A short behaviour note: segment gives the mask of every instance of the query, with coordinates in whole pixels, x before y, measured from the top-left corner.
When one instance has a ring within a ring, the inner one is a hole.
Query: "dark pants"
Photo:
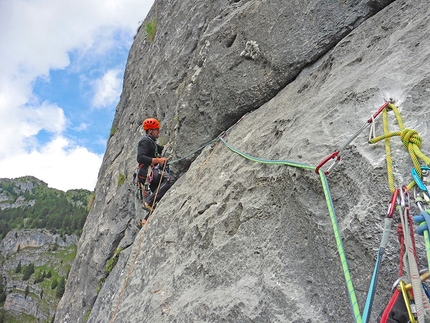
[[[150,189],[153,193],[147,198],[146,203],[151,206],[155,206],[154,202],[154,198],[156,203],[161,199],[171,186],[170,179],[171,178],[162,177],[161,175],[161,171],[158,170],[154,175],[150,185]],[[161,179],[161,183],[160,185],[160,181]],[[158,188],[158,193],[157,191]]]

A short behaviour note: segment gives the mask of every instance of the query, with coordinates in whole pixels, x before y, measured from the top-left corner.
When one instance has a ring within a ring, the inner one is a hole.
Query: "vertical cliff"
[[[123,90],[113,124],[118,131],[110,138],[96,188],[96,197],[80,240],[77,256],[66,285],[66,292],[57,309],[56,322],[348,322],[354,321],[320,177],[311,170],[282,165],[261,164],[236,154],[220,141],[186,159],[170,165],[179,178],[163,199],[145,227],[139,231],[134,223],[144,215],[130,180],[136,165],[135,157],[140,125],[145,117],[157,117],[162,123],[161,141],[173,144],[172,161],[185,156],[226,130],[246,114],[228,133],[224,140],[242,151],[265,160],[290,160],[313,166],[344,144],[389,97],[395,97],[406,126],[417,130],[422,138],[428,137],[430,72],[429,7],[425,2],[401,1],[199,1],[157,1],[137,34],[127,62]],[[362,134],[342,152],[342,162],[328,178],[356,294],[361,308],[365,301],[391,193],[387,183],[383,144],[368,145],[367,134]],[[388,300],[392,283],[398,277],[399,247],[393,230],[383,263],[372,318],[376,316]],[[398,139],[392,139],[396,185],[409,184],[412,164],[408,154]],[[156,21],[157,29],[154,39],[149,41],[143,25]],[[114,270],[105,270],[111,259],[118,257]],[[430,150],[424,139],[422,149],[424,153]],[[123,175],[128,180],[123,184],[119,180]]]

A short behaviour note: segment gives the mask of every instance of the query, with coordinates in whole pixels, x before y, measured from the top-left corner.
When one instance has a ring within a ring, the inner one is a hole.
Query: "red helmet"
[[[157,119],[153,118],[147,118],[149,119],[145,119],[143,123],[143,129],[146,131],[150,129],[159,129],[160,127],[160,123]]]

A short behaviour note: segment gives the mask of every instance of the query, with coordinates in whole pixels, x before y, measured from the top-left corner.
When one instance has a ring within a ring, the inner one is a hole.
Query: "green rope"
[[[424,231],[424,236],[426,251],[427,258],[428,268],[430,268],[430,241],[428,229]]]
[[[323,171],[319,169],[319,173],[321,180],[333,228],[335,238],[347,287],[353,315],[356,323],[362,323],[362,319],[356,296],[349,270],[339,227],[336,218],[334,207],[326,177]],[[266,164],[281,164],[296,167],[312,170],[316,170],[316,167],[311,165],[290,161],[284,160],[270,160],[254,157],[238,150],[221,138],[219,138],[230,150],[249,160]]]
[[[350,300],[352,312],[356,323],[361,323],[362,321],[361,315],[352,281],[350,274],[344,249],[341,236],[340,230],[337,221],[333,203],[331,196],[327,179],[323,171],[319,169],[319,173],[321,180],[330,216],[337,246],[346,282]]]
[[[229,149],[247,159],[253,161],[266,164],[281,164],[290,166],[295,167],[313,170],[317,169],[315,168],[317,167],[310,165],[296,162],[285,160],[271,160],[254,157],[240,151],[232,146],[223,139],[219,137],[219,140],[223,142]]]

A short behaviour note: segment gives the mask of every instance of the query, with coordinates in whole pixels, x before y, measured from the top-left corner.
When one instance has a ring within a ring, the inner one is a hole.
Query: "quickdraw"
[[[405,303],[409,318],[410,322],[413,323],[417,323],[417,321],[415,319],[415,314],[412,310],[412,308],[410,302],[409,295],[405,287],[406,286],[404,281],[402,280],[401,279],[399,283],[401,291],[401,292],[403,296],[404,302]]]
[[[377,257],[367,296],[365,306],[363,312],[363,321],[367,323],[370,318],[371,311],[377,284],[380,267],[385,250],[388,244],[389,236],[392,222],[392,218],[396,204],[399,192],[399,189],[396,189],[393,194],[389,204],[389,206],[385,220],[383,234],[380,245]]]
[[[426,311],[429,307],[428,300],[424,293],[420,279],[417,260],[415,243],[412,226],[412,223],[409,212],[409,195],[406,186],[403,186],[401,190],[400,189],[399,213],[404,233],[405,255],[403,259],[407,275],[411,282],[416,308],[416,315],[419,323],[424,323],[425,319]],[[406,306],[410,303],[405,300]]]
[[[335,151],[331,154],[322,160],[317,166],[315,170],[316,173],[318,174],[321,167],[323,167],[328,161],[333,159],[334,161],[331,166],[330,165],[326,171],[324,171],[324,175],[328,175],[333,168],[340,162],[341,158],[340,152],[344,149],[363,131],[368,127],[383,110],[387,108],[390,103],[394,103],[394,99],[390,99],[384,103],[363,125],[342,147],[338,150]]]
[[[422,192],[423,191],[430,199],[430,193],[428,188],[420,177],[416,169],[414,167],[411,171],[412,176],[416,184]],[[423,178],[425,178],[429,177],[430,173],[430,167],[426,166],[422,166],[420,167]]]

